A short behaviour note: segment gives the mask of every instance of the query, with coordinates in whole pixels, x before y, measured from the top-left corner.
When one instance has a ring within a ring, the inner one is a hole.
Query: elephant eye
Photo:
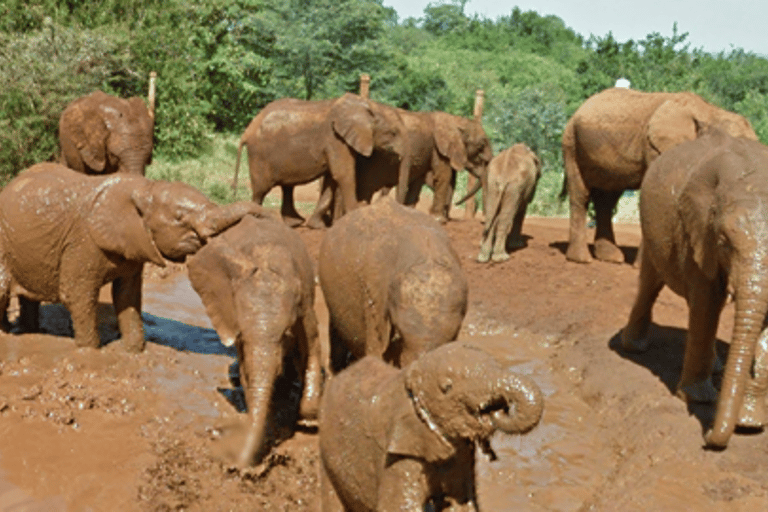
[[[452,390],[452,388],[453,384],[451,379],[447,378],[447,379],[441,381],[440,384],[440,389],[443,394],[446,394]]]

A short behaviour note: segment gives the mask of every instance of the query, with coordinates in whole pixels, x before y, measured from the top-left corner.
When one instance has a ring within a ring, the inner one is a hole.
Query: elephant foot
[[[314,429],[318,427],[319,425],[319,420],[316,418],[302,418],[297,421],[297,425],[298,425],[305,428],[310,428]]]
[[[477,262],[482,263],[486,263],[490,260],[490,256],[489,253],[485,252],[480,252],[482,253],[479,253],[476,259]]]
[[[630,336],[627,332],[627,327],[621,332],[621,345],[624,350],[631,353],[642,353],[647,351],[650,346],[650,338],[646,337],[636,337]]]
[[[578,244],[570,243],[566,252],[566,259],[573,262],[580,263],[591,263],[592,258],[586,245],[582,245]]]
[[[296,216],[292,215],[282,215],[283,220],[289,227],[294,228],[301,226],[304,222],[303,218],[297,214]]]
[[[500,253],[494,253],[491,258],[493,262],[503,262],[509,260],[510,258],[509,253],[508,255],[505,251]]]
[[[756,396],[747,395],[745,394],[740,412],[739,413],[738,426],[751,429],[761,429],[766,423],[766,410],[765,397],[760,395]]]
[[[613,243],[604,239],[595,241],[595,255],[598,260],[613,263],[624,263],[625,260],[622,251]]]
[[[700,403],[715,403],[718,397],[718,393],[713,384],[711,378],[704,379],[706,380],[683,385],[682,381],[677,390],[677,396],[686,401]]]

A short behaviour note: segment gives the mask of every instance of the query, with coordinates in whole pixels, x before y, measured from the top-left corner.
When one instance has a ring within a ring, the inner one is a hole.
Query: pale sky
[[[510,2],[499,0],[469,0],[465,8],[465,14],[471,16],[476,13],[484,17],[492,19],[510,14],[515,5],[523,11],[535,10],[542,15],[554,15],[562,19],[567,26],[587,38],[592,34],[603,37],[612,32],[615,39],[620,42],[644,39],[649,33],[657,32],[666,37],[671,37],[673,24],[677,22],[679,33],[689,32],[687,40],[692,48],[702,48],[708,52],[730,51],[733,47],[768,56],[768,0],[656,0],[591,0],[587,2],[575,0],[518,0]],[[385,6],[394,7],[401,20],[410,17],[421,18],[425,7],[431,3],[440,4],[441,0],[382,0]]]

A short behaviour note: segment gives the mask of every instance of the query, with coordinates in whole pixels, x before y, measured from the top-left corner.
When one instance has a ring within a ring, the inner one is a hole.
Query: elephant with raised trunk
[[[201,248],[209,238],[234,224],[247,214],[263,214],[261,207],[249,201],[223,206],[216,205],[195,189],[183,183],[150,180],[142,176],[121,173],[108,176],[87,176],[55,163],[41,163],[23,171],[0,192],[0,315],[5,317],[11,293],[15,291],[23,301],[21,324],[28,330],[38,330],[37,301],[63,302],[72,316],[76,345],[97,348],[100,344],[97,328],[97,305],[99,290],[105,284],[112,282],[112,295],[122,341],[128,350],[140,352],[145,345],[141,315],[141,289],[143,264],[148,261],[165,267],[165,259],[181,261]],[[8,330],[7,320],[2,325]]]
[[[768,148],[754,141],[733,137],[714,129],[694,141],[683,143],[661,155],[649,168],[641,187],[640,208],[643,247],[640,264],[639,290],[627,324],[621,335],[623,347],[631,351],[645,351],[649,343],[647,336],[653,304],[664,285],[688,301],[689,320],[681,378],[678,387],[678,395],[687,400],[699,402],[718,402],[713,428],[706,434],[707,446],[725,447],[736,426],[761,427],[766,423],[765,398],[768,381],[768,334],[765,330],[768,302]],[[720,314],[729,294],[735,301],[734,327],[719,397],[710,376],[716,364],[715,339]]]
[[[251,424],[237,463],[242,467],[261,460],[265,451],[267,425],[273,415],[271,408],[272,396],[286,356],[292,356],[299,376],[303,382],[303,393],[298,414],[303,421],[311,422],[317,419],[322,382],[322,369],[328,365],[321,359],[329,350],[321,350],[317,321],[314,310],[315,284],[313,264],[301,238],[281,221],[247,216],[233,227],[212,238],[209,243],[187,261],[190,281],[202,300],[213,325],[225,346],[236,345],[241,383],[243,388]]]
[[[355,168],[357,157],[380,158],[392,164],[399,177],[399,198],[403,202],[410,164],[410,153],[405,127],[397,109],[348,93],[336,99],[320,101],[309,101],[294,99],[281,99],[268,104],[253,120],[242,135],[238,151],[233,188],[236,187],[241,150],[244,145],[247,149],[253,201],[261,204],[266,194],[275,186],[281,186],[283,192],[282,215],[291,226],[301,224],[303,219],[295,208],[293,200],[293,187],[325,176],[340,193],[345,211],[351,211],[357,207]]]
[[[685,141],[696,139],[699,130],[709,126],[716,127],[733,136],[757,140],[750,123],[740,115],[720,109],[692,93],[646,93],[623,88],[612,88],[594,95],[585,101],[568,121],[563,134],[562,145],[565,173],[563,195],[567,192],[570,202],[570,235],[566,256],[568,260],[584,263],[590,262],[592,258],[588,249],[586,224],[588,202],[593,201],[596,217],[595,256],[600,260],[620,263],[624,261],[623,253],[616,245],[611,219],[616,205],[625,189],[638,189],[649,164],[663,152]]]
[[[485,198],[485,217],[483,237],[477,261],[483,263],[491,260],[499,262],[509,259],[507,247],[515,249],[524,247],[525,243],[521,238],[522,226],[528,205],[533,198],[541,172],[541,162],[537,155],[524,143],[518,143],[498,154],[489,165]]]
[[[152,163],[154,133],[154,109],[146,106],[143,99],[138,97],[123,99],[97,91],[69,104],[62,113],[59,123],[59,139],[61,150],[60,163],[80,172],[88,174],[107,174],[115,172],[125,172],[144,176],[146,166]]]
[[[459,342],[454,342],[428,352],[401,370],[372,357],[363,358],[330,380],[321,402],[320,424],[321,494],[323,512],[334,512],[346,510],[378,512],[410,510],[477,510],[475,467],[475,453],[477,445],[493,457],[489,439],[496,430],[511,434],[521,434],[530,430],[539,422],[543,409],[542,393],[534,382],[513,372],[480,348]]]
[[[345,216],[328,230],[321,244],[319,255],[319,279],[329,311],[329,327],[333,370],[338,371],[346,362],[346,351],[356,360],[370,354],[399,366],[407,365],[425,351],[456,339],[467,309],[468,285],[459,260],[445,231],[440,224],[423,213],[396,203],[392,198],[386,197]]]

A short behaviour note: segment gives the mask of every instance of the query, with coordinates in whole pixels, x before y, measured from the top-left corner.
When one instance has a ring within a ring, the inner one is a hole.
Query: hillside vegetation
[[[250,120],[266,103],[285,96],[320,100],[357,90],[360,73],[370,73],[372,99],[413,110],[440,110],[471,116],[476,89],[485,90],[484,125],[497,151],[522,140],[541,155],[546,166],[539,196],[553,196],[559,189],[562,172],[559,137],[570,114],[590,95],[612,85],[619,76],[629,78],[633,88],[650,91],[694,91],[718,106],[747,116],[763,142],[768,142],[768,59],[739,49],[712,55],[690,45],[674,24],[668,36],[652,32],[644,40],[617,42],[607,26],[605,36],[585,38],[568,27],[567,20],[510,7],[509,15],[493,19],[464,15],[462,1],[429,4],[421,18],[401,20],[378,0],[97,0],[88,3],[60,0],[6,0],[0,8],[0,182],[5,182],[30,164],[54,158],[58,151],[56,133],[59,114],[68,101],[97,89],[123,96],[146,95],[149,71],[158,71],[155,161],[163,176],[187,179],[184,172],[172,166],[228,155],[224,168],[232,169],[234,158],[231,146]],[[230,200],[219,179],[207,190],[220,201]]]

